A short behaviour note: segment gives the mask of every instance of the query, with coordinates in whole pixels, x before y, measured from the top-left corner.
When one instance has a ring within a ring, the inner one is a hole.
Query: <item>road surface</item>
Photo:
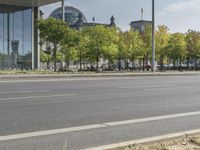
[[[31,80],[0,81],[0,149],[5,150],[62,150],[65,148],[68,150],[81,149],[127,141],[177,132],[195,129],[200,129],[200,76],[193,76],[188,76],[139,77],[123,77],[73,78],[61,79]]]

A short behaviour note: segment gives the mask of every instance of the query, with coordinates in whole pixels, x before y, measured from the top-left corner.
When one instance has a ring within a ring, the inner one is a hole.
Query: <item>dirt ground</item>
[[[171,141],[161,142],[153,144],[147,145],[138,144],[138,145],[136,144],[129,146],[122,150],[200,150],[200,136],[194,136],[192,137],[188,137],[183,139],[179,139]]]

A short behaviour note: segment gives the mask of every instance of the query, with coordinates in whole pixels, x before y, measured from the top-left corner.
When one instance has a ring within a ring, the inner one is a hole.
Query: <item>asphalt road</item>
[[[200,76],[165,76],[161,77],[127,77],[87,78],[79,78],[37,80],[0,81],[0,150],[63,150],[63,147],[67,147],[67,150],[79,149],[104,145],[136,139],[155,136],[193,129],[200,129]]]

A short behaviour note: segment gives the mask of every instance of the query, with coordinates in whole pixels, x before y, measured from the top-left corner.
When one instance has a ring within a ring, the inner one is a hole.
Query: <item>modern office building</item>
[[[21,69],[33,69],[38,68],[40,56],[38,46],[39,48],[38,42],[39,38],[38,36],[38,32],[36,28],[36,21],[39,16],[39,7],[45,5],[56,2],[58,2],[61,0],[0,0],[0,69],[8,69],[12,68]]]

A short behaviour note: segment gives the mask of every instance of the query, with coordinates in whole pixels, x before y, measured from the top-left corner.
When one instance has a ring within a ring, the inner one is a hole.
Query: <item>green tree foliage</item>
[[[171,34],[171,35],[169,39],[168,46],[168,57],[173,60],[173,64],[174,68],[177,61],[177,65],[179,60],[180,67],[181,69],[181,64],[184,59],[185,59],[187,55],[186,46],[185,35],[181,33],[175,33]]]
[[[43,19],[39,20],[37,25],[39,30],[40,30],[40,37],[42,42],[47,42],[51,43],[53,47],[52,52],[52,57],[54,64],[54,71],[56,71],[57,53],[60,48],[62,44],[64,39],[66,39],[66,33],[71,29],[66,23],[61,20],[58,20],[53,18],[49,18],[44,20]]]
[[[74,48],[76,52],[76,58],[78,59],[80,67],[80,70],[82,70],[82,64],[84,59],[88,59],[86,57],[87,43],[89,42],[89,38],[86,33],[87,32],[85,32],[82,30],[78,31],[76,31],[76,36],[74,42],[75,42],[75,46]]]
[[[152,28],[149,24],[149,26],[146,26],[144,32],[141,33],[144,45],[143,45],[145,53],[144,57],[142,58],[145,59],[146,59],[146,63],[148,63],[148,62],[150,58],[148,58],[152,55],[150,55],[152,50]]]
[[[64,37],[62,42],[61,45],[60,52],[61,52],[63,56],[63,60],[67,65],[68,66],[69,66],[69,62],[73,60],[75,60],[73,61],[77,60],[77,56],[76,54],[77,48],[76,50],[77,43],[78,42],[76,42],[79,37],[78,32],[78,31],[71,28],[67,28],[67,30],[65,32],[65,37]]]
[[[170,35],[168,27],[164,25],[162,25],[157,27],[159,28],[156,31],[155,35],[156,55],[156,59],[159,63],[161,66],[161,70],[163,70],[164,59],[165,60],[167,56],[167,48]]]
[[[51,55],[43,51],[41,51],[40,54],[40,61],[44,63],[49,63],[51,60]]]
[[[187,52],[188,50],[187,61],[187,65],[189,68],[189,61],[190,59],[194,59],[195,61],[195,67],[197,71],[197,59],[199,59],[200,57],[200,33],[199,31],[189,30],[188,31],[186,34]]]
[[[130,31],[125,33],[126,37],[125,40],[126,38],[126,42],[125,42],[128,47],[127,48],[128,55],[127,55],[129,60],[131,60],[132,64],[133,64],[135,60],[140,59],[141,59],[142,56],[143,58],[144,52],[143,41],[140,34],[139,35],[139,31],[135,31],[130,30]]]
[[[117,42],[118,38],[117,34],[115,30],[107,27],[101,26],[96,26],[94,27],[90,27],[86,28],[83,30],[85,37],[87,40],[87,52],[86,56],[88,57],[91,62],[96,62],[97,66],[96,68],[98,71],[99,67],[99,62],[100,58],[104,58],[111,59],[113,58],[110,56],[114,56],[117,51]]]
[[[118,49],[119,35],[118,36],[119,30],[117,28],[113,27],[106,27],[108,39],[109,39],[108,41],[109,43],[107,45],[106,50],[105,48],[104,58],[109,60],[110,63],[116,63],[117,53],[118,53]]]
[[[127,37],[126,39],[127,35],[127,32],[125,32],[119,31],[119,35],[118,33],[119,38],[118,45],[118,49],[116,59],[118,59],[119,65],[119,70],[121,70],[121,60],[124,60],[128,58],[128,50]]]
[[[119,69],[121,69],[121,60],[125,60],[127,69],[129,60],[133,65],[136,60],[139,60],[140,66],[143,59],[143,67],[146,60],[147,64],[151,58],[152,48],[152,30],[151,26],[147,26],[143,32],[136,31],[132,31],[132,30],[124,32],[117,28],[101,26],[97,26],[87,27],[80,30],[76,30],[69,27],[66,23],[61,20],[57,20],[52,18],[44,19],[38,21],[38,28],[40,31],[40,35],[42,43],[50,43],[52,50],[52,56],[49,55],[41,51],[41,62],[47,62],[54,61],[54,71],[56,71],[56,63],[64,61],[67,65],[70,61],[79,62],[80,68],[82,70],[82,64],[84,60],[89,61],[93,64],[95,62],[97,66],[96,69],[99,70],[99,62],[100,58],[107,59],[109,63],[115,64],[117,59],[119,62]],[[161,65],[161,70],[163,67],[163,63],[167,60],[173,61],[174,66],[179,63],[180,67],[183,61],[187,60],[189,66],[189,60],[194,60],[197,70],[197,61],[200,57],[200,32],[192,30],[188,30],[187,34],[177,33],[170,34],[168,29],[166,25],[162,25],[157,28],[155,35],[156,53],[156,58],[157,62]]]

